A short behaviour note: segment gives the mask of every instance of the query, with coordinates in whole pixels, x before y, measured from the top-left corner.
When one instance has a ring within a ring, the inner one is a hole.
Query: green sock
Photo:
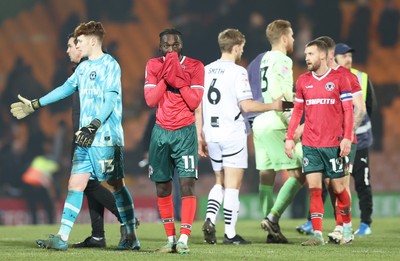
[[[273,186],[259,184],[259,193],[260,205],[263,216],[266,217],[267,215],[270,211],[274,203],[273,196]]]
[[[279,218],[283,213],[292,201],[295,196],[302,186],[298,181],[297,179],[293,177],[289,177],[282,187],[281,188],[277,196],[275,203],[270,212]]]

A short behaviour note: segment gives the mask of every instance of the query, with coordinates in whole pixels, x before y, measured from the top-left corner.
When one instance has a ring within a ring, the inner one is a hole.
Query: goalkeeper
[[[101,181],[106,181],[111,186],[121,218],[127,229],[127,237],[119,242],[117,249],[124,250],[140,250],[140,242],[136,239],[134,208],[131,196],[124,183],[123,160],[123,155],[122,151],[124,143],[122,124],[122,110],[121,71],[119,65],[114,58],[102,52],[102,42],[105,32],[102,23],[91,21],[79,25],[74,32],[74,36],[77,40],[76,47],[87,60],[79,64],[75,71],[64,84],[43,97],[31,101],[18,94],[19,101],[11,105],[11,112],[18,119],[22,119],[42,107],[62,99],[78,91],[80,99],[80,128],[75,134],[75,141],[77,145],[74,151],[71,174],[68,186],[68,193],[63,210],[60,229],[56,235],[50,235],[48,239],[35,241],[39,246],[44,248],[62,250],[68,250],[68,238],[74,223],[81,209],[83,198],[83,192],[88,182],[91,177]]]
[[[91,222],[92,231],[91,235],[84,240],[80,242],[72,244],[72,248],[94,248],[98,247],[101,248],[106,247],[106,244],[104,228],[104,209],[106,208],[117,217],[118,220],[121,224],[120,228],[121,236],[121,241],[126,235],[126,229],[121,220],[112,192],[103,186],[101,184],[97,179],[90,178],[84,192],[86,196],[88,205]],[[73,34],[68,35],[67,52],[73,65],[73,73],[79,64],[80,63],[88,58],[81,59],[81,53],[76,48],[76,39]],[[79,130],[80,107],[79,100],[79,96],[78,92],[74,92],[72,99],[72,126],[74,132]],[[135,217],[135,227],[137,228],[139,224],[139,220]],[[75,139],[73,139],[72,154],[73,154],[75,147]]]
[[[264,218],[261,222],[261,226],[267,233],[266,243],[288,243],[287,238],[280,232],[279,219],[281,215],[288,206],[304,182],[304,176],[301,169],[302,156],[301,153],[296,153],[291,160],[285,154],[285,145],[284,141],[289,122],[291,115],[291,111],[282,112],[274,111],[268,111],[259,115],[254,119],[252,128],[255,150],[256,167],[259,171],[259,195],[261,208]],[[261,90],[264,102],[267,103],[272,101],[283,95],[286,101],[293,101],[293,78],[292,61],[288,56],[293,50],[294,39],[292,26],[290,22],[286,20],[275,20],[268,25],[266,29],[266,36],[271,45],[271,50],[264,53],[259,63],[259,67],[248,71],[250,80],[260,75],[257,89]],[[282,171],[288,171],[289,177],[281,188],[275,201],[273,197],[273,189],[276,175]],[[297,152],[301,152],[301,142],[296,142]],[[256,88],[257,82],[251,87]]]

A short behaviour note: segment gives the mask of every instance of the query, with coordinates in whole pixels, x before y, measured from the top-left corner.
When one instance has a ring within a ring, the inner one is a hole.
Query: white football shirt
[[[205,136],[206,142],[217,142],[233,140],[246,134],[246,129],[244,119],[239,106],[241,101],[253,98],[246,69],[236,64],[232,61],[224,60],[218,60],[211,63],[205,67],[205,88],[202,101],[203,115],[203,129]]]

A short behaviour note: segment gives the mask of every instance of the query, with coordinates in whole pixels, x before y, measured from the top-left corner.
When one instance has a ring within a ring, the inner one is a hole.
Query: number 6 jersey
[[[218,60],[213,62],[205,67],[205,89],[202,100],[203,118],[203,129],[205,136],[206,142],[218,142],[237,139],[235,137],[242,137],[246,132],[245,123],[239,105],[242,100],[253,99],[246,69],[236,64],[232,61],[224,60]]]

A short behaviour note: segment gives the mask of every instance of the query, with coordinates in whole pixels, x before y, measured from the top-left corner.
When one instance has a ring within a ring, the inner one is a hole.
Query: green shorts
[[[255,151],[256,169],[261,170],[268,170],[272,169],[276,171],[283,170],[301,168],[302,156],[302,147],[300,142],[296,143],[295,151],[291,160],[285,153],[285,142],[286,130],[262,129],[253,129],[253,135]]]
[[[149,176],[152,181],[157,182],[166,182],[172,180],[174,173],[174,169],[176,169],[176,173],[181,177],[191,177],[198,178],[198,148],[196,128],[195,123],[177,130],[167,130],[156,124],[153,129],[150,142],[149,153]]]
[[[347,167],[346,160],[342,157],[339,156],[340,151],[340,147],[322,148],[311,147],[303,145],[303,173],[306,174],[317,172],[323,172],[323,178],[327,178],[334,179],[343,177],[349,174],[345,171]]]
[[[351,146],[351,150],[348,156],[345,157],[347,168],[344,170],[348,172],[346,175],[351,174],[353,171],[353,166],[357,149],[357,144],[352,144]]]

